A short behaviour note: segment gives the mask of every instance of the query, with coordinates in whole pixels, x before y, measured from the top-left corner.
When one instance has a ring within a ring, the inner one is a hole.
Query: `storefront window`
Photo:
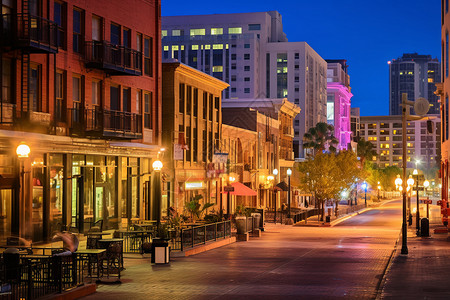
[[[138,218],[139,216],[139,205],[138,184],[138,158],[129,158],[129,165],[131,169],[131,217],[134,218]]]
[[[63,196],[63,175],[64,171],[63,158],[63,154],[50,154],[50,218],[49,222],[50,226],[50,232],[60,231],[62,227]]]
[[[72,160],[72,197],[71,214],[71,218],[72,226],[76,226],[79,227],[79,207],[80,195],[80,180],[83,180],[82,175],[82,167],[84,167],[85,163],[84,155],[73,155]]]
[[[121,165],[121,200],[122,214],[122,218],[127,218],[127,192],[128,194],[127,181],[128,176],[127,167],[127,159],[126,157],[122,157],[121,159],[120,157]]]
[[[85,176],[84,183],[84,229],[85,231],[89,230],[94,221],[94,200],[93,202],[94,196],[94,157],[90,155],[86,155],[86,165],[84,175]]]
[[[108,229],[114,228],[114,229],[118,228],[117,207],[117,203],[115,193],[116,171],[116,157],[107,157],[107,166],[105,179],[105,220],[107,220],[106,227]]]

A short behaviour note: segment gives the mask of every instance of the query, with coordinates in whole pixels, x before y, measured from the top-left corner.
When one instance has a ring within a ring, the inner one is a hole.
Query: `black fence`
[[[0,295],[0,299],[37,299],[49,295],[59,293],[74,287],[79,283],[83,282],[82,268],[77,259],[75,254],[67,256],[60,256],[20,255],[20,259],[15,262],[11,261],[9,256],[6,260],[2,255],[0,266],[0,283],[3,291]]]
[[[283,224],[287,218],[288,213],[285,211],[280,210],[276,211],[271,210],[267,210],[266,209],[264,218],[265,222],[272,223],[281,223]],[[310,216],[319,215],[321,210],[317,208],[313,208],[315,209],[311,209],[302,211],[291,211],[291,219],[292,217],[295,223],[306,219],[310,217]]]
[[[170,242],[172,250],[179,250],[183,251],[187,249],[192,248],[196,246],[205,244],[211,241],[215,241],[229,237],[231,237],[231,221],[227,220],[222,222],[213,223],[197,225],[191,225],[186,228],[182,228],[179,232],[175,232],[172,234]]]

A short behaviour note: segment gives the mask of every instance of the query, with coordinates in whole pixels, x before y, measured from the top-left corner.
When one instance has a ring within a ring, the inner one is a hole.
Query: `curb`
[[[394,245],[394,249],[393,249],[386,265],[384,269],[381,277],[377,285],[376,289],[375,300],[380,300],[382,295],[383,290],[387,279],[387,275],[392,265],[398,249],[398,243],[401,237],[402,231],[400,230],[399,236],[396,241]]]

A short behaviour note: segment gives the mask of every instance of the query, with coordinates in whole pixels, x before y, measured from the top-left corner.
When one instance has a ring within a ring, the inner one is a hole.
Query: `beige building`
[[[163,106],[162,110],[163,128],[162,142],[166,148],[164,161],[166,176],[162,176],[168,183],[167,187],[168,192],[162,206],[163,212],[169,204],[182,213],[186,202],[196,195],[202,195],[205,202],[215,202],[217,198],[219,175],[223,172],[225,167],[223,162],[214,163],[215,153],[219,152],[222,128],[221,97],[222,91],[227,88],[228,84],[193,68],[178,62],[165,62],[163,66]]]
[[[360,116],[360,136],[366,140],[373,143],[378,154],[378,157],[373,162],[382,168],[389,166],[402,166],[402,125],[401,116]],[[413,121],[407,122],[407,168],[414,168],[416,160],[421,160],[420,170],[429,169],[435,166],[436,162],[436,157],[440,151],[440,128],[441,124],[439,115],[431,116],[432,127],[428,128],[426,120],[422,121]],[[429,128],[432,132],[429,132]]]

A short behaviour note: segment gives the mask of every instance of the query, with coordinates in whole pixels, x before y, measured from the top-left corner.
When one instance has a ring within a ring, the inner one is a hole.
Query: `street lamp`
[[[395,180],[396,189],[400,189],[402,185],[402,181],[403,182],[400,176],[401,175],[397,175],[397,178]]]
[[[366,198],[367,190],[367,182],[366,184],[365,180],[361,186],[364,190],[365,194],[364,198],[365,202],[365,206],[367,207],[367,196]]]
[[[24,167],[25,163],[24,160],[28,158],[31,151],[29,146],[24,142],[21,142],[16,149],[16,154],[19,160],[19,168],[21,169],[20,173],[21,181],[21,200],[22,204],[20,205],[25,205],[25,172]],[[19,230],[16,232],[19,233]]]
[[[427,201],[428,200],[429,198],[427,194],[427,187],[428,188],[430,184],[428,180],[425,180],[423,184],[425,190],[425,194],[427,195]],[[429,205],[428,201],[427,202],[427,219],[429,219]]]
[[[355,181],[355,205],[357,205],[357,201],[358,185],[358,178],[356,178]],[[352,206],[352,203],[351,204]]]
[[[379,180],[378,183],[378,188],[377,186],[378,190],[378,202],[380,199],[380,192],[381,188]]]
[[[414,168],[413,175],[416,176],[416,233],[419,237],[420,233],[420,222],[419,203],[419,181],[418,170]],[[417,164],[421,162],[417,160],[416,161],[416,166],[417,168]]]
[[[231,197],[230,192],[232,189],[230,188],[227,192],[227,219],[230,219],[231,215]],[[231,187],[231,185],[236,179],[236,178],[232,176],[228,176],[228,182],[227,186],[230,187]]]
[[[293,220],[291,220],[291,213],[290,215],[291,209],[291,186],[290,179],[292,174],[292,170],[289,168],[287,169],[288,183],[288,213],[287,217],[286,224],[289,225],[293,224]]]
[[[409,208],[409,226],[413,225],[412,224],[412,217],[411,206],[412,188],[414,186],[414,182],[415,182],[411,175],[409,175],[407,182],[408,188],[407,186],[407,191],[409,191],[408,210]]]
[[[152,164],[152,166],[154,174],[152,176],[153,185],[152,183],[153,193],[153,195],[151,209],[151,218],[152,220],[156,220],[157,224],[157,226],[159,226],[161,219],[161,171],[163,167],[163,163],[158,159],[156,159]]]

